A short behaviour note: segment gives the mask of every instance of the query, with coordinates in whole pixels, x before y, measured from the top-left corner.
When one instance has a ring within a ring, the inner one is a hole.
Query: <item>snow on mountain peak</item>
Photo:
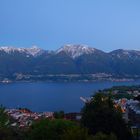
[[[1,48],[0,46],[0,51],[4,51],[4,52],[8,53],[16,51],[24,51],[20,48],[16,48],[11,46],[2,46]]]
[[[78,57],[84,54],[89,54],[94,53],[95,49],[93,48],[91,48],[86,45],[73,45],[67,44],[69,45],[66,45],[63,47],[57,50],[56,53],[64,52],[71,57],[74,58]]]
[[[140,51],[135,50],[131,50],[117,49],[119,50],[112,51],[111,54],[112,56],[116,56],[120,59],[128,58],[139,59],[140,57]]]
[[[39,55],[43,53],[44,51],[40,48],[36,47],[38,46],[34,46],[30,48],[27,48],[26,51],[33,56]]]
[[[34,56],[39,55],[43,53],[43,50],[39,48],[36,46],[34,46],[30,48],[18,48],[10,46],[2,46],[1,48],[0,46],[0,51],[4,51],[6,53],[18,52],[22,53],[26,53],[26,54]]]

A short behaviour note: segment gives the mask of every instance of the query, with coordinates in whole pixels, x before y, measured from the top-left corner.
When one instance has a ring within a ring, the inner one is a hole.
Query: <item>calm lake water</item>
[[[44,111],[56,111],[63,110],[66,112],[75,112],[80,111],[84,104],[80,99],[80,96],[87,97],[88,97],[93,94],[97,90],[111,87],[115,85],[140,85],[140,81],[136,81],[132,82],[102,82],[82,83],[54,83],[46,83],[48,82],[40,83],[18,83],[4,84],[0,84],[0,104],[8,108],[12,108],[25,107],[30,109],[33,111],[41,112]]]

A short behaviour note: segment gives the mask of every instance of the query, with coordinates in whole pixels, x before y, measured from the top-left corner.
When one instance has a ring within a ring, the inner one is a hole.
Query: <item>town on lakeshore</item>
[[[75,82],[73,81],[80,82],[89,82],[100,81],[104,81],[121,82],[125,82],[130,81],[139,80],[139,77],[135,76],[136,77],[132,76],[134,77],[129,76],[125,77],[117,76],[109,74],[104,73],[88,74],[52,74],[40,75],[24,74],[20,73],[16,73],[14,76],[14,78],[10,77],[11,78],[7,77],[3,78],[0,77],[0,83],[9,84],[9,83],[18,82],[32,82],[43,81],[41,80],[48,82]]]
[[[115,108],[116,108],[120,107],[122,114],[123,112],[123,117],[126,122],[131,122],[131,127],[139,128],[140,126],[140,86],[118,86],[114,87],[100,91],[98,92],[101,92],[105,94],[110,94],[111,92],[111,97],[113,100]],[[37,112],[33,112],[26,108],[20,108],[18,109],[5,109],[6,114],[7,113],[11,120],[12,120],[10,125],[13,127],[25,128],[30,126],[31,125],[33,121],[37,121],[44,118],[50,119],[54,119],[55,117],[56,112],[40,112],[42,113]],[[74,112],[64,113],[62,110],[63,116],[64,119],[76,121],[80,121],[82,114],[81,112]],[[89,104],[93,99],[94,101],[94,97],[80,97],[79,100],[80,100],[86,104]]]
[[[140,0],[0,0],[0,140],[140,140]]]

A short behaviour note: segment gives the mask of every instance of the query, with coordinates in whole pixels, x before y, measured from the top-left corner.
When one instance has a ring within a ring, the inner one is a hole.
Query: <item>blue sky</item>
[[[140,0],[0,0],[0,46],[8,46],[25,47],[29,47],[33,45],[36,45],[42,48],[52,50],[58,49],[60,47],[65,44],[85,44],[105,51],[109,51],[120,48],[127,49],[136,49],[140,50]]]

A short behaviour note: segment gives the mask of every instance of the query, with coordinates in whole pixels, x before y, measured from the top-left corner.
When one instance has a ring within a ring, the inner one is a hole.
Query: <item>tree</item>
[[[52,120],[48,120],[44,119],[46,120],[40,120],[40,121],[33,124],[29,130],[27,136],[26,135],[26,140],[117,140],[115,136],[116,135],[111,134],[107,135],[108,134],[99,133],[93,136],[88,134],[88,130],[86,128],[82,127],[78,124],[71,121],[64,120],[58,119]]]
[[[92,138],[87,140],[117,140],[117,137],[112,133],[109,135],[104,134],[100,132],[95,135],[91,137]]]
[[[65,131],[63,135],[61,136],[62,140],[87,140],[91,137],[88,135],[88,133],[87,129],[79,127],[80,126],[72,126],[74,127],[70,128],[66,131]]]
[[[20,137],[23,136],[18,134],[20,134],[18,130],[18,132],[11,128],[10,125],[10,121],[8,116],[5,111],[5,108],[2,106],[0,106],[0,140],[20,140],[24,137]]]
[[[9,121],[9,119],[6,113],[5,112],[5,108],[2,106],[0,106],[0,128],[6,127],[8,125]]]
[[[54,114],[54,118],[59,119],[65,118],[64,117],[64,111],[60,111],[58,112],[54,112],[53,116]]]
[[[23,135],[25,134],[21,134],[21,136],[19,130],[17,131],[13,130],[15,129],[9,128],[3,127],[5,128],[0,128],[0,140],[23,140],[24,136]]]
[[[131,135],[128,128],[125,123],[125,122],[122,117],[122,113],[114,107],[114,105],[110,95],[106,95],[101,93],[99,93],[95,95],[91,102],[85,105],[82,111],[82,118],[81,122],[83,126],[87,127],[89,129],[89,133],[94,135],[99,132],[102,132],[106,134],[114,133],[117,136],[118,140],[122,140],[127,139],[127,140],[131,139]]]
[[[75,126],[76,127],[72,127],[72,128],[67,130],[62,136],[62,140],[117,140],[117,137],[113,134],[112,133],[108,135],[106,134],[104,134],[100,132],[95,135],[89,135],[87,129],[85,128],[83,128]]]
[[[40,120],[40,121],[33,124],[30,129],[28,133],[28,139],[31,140],[61,140],[61,136],[65,133],[64,132],[70,128],[71,128],[76,125],[76,124],[70,121],[58,119],[53,120],[43,119],[44,120]]]

